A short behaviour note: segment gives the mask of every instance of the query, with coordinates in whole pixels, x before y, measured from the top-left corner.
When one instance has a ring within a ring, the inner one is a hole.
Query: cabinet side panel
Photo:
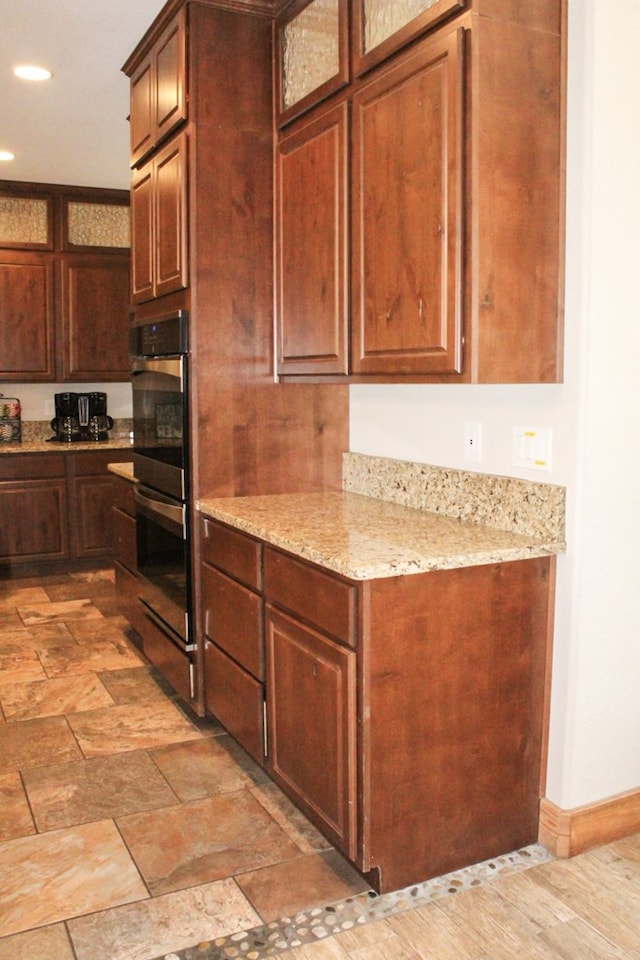
[[[364,752],[365,815],[364,870],[380,867],[382,890],[396,889],[512,850],[537,840],[541,766],[545,728],[548,601],[551,575],[549,557],[372,582],[370,591],[368,665],[362,710],[370,717]]]

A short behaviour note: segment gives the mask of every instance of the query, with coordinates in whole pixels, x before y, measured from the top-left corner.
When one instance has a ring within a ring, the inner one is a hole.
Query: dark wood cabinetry
[[[184,11],[180,11],[153,42],[147,54],[139,64],[131,77],[130,94],[130,127],[131,165],[137,164],[177,127],[187,117],[185,20]]]
[[[113,500],[113,478],[107,471],[107,463],[130,457],[130,451],[98,451],[31,454],[8,454],[0,456],[0,526],[3,532],[0,550],[0,576],[6,577],[89,568],[105,563],[113,556],[113,527],[111,515]]]
[[[55,379],[55,328],[56,318],[54,294],[54,279],[55,265],[48,255],[1,250],[0,255],[0,379],[14,382],[33,381],[51,381]]]
[[[3,231],[0,248],[0,380],[19,382],[90,382],[123,381],[129,378],[128,338],[130,297],[128,221],[128,196],[126,192],[0,181],[0,196],[17,204],[10,234]],[[41,214],[42,225],[32,223],[31,203]],[[41,232],[43,242],[29,242],[29,237],[39,237]]]
[[[132,297],[138,304],[188,287],[187,202],[187,139],[184,133],[172,140],[133,174],[131,190],[132,225]]]
[[[561,257],[563,176],[562,43],[559,0],[552,0],[525,14],[515,5],[447,2],[435,4],[429,15],[416,17],[361,57],[360,73],[349,86],[280,132],[276,152],[277,324],[278,374],[294,379],[346,376],[354,382],[399,381],[502,383],[517,382],[556,382],[562,379]],[[349,263],[349,296],[344,296],[345,265]],[[400,49],[426,30],[424,39]]]
[[[344,852],[379,891],[394,890],[537,841],[539,800],[544,791],[544,761],[555,561],[549,557],[354,581],[204,517],[210,551],[204,572],[208,642],[205,657],[207,708],[260,760],[262,684],[261,605],[264,601],[264,646],[266,690],[266,769],[335,846]],[[246,650],[258,658],[248,664]],[[244,556],[244,573],[236,558]]]
[[[256,540],[202,518],[201,523],[203,561],[200,566],[205,642],[204,657],[205,708],[218,718],[254,759],[264,763],[264,737],[263,724],[264,680],[263,601],[259,591],[262,581],[262,547]]]

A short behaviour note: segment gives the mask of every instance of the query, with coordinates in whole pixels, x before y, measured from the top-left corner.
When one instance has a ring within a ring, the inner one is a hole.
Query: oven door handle
[[[178,505],[169,503],[153,498],[141,493],[137,487],[134,492],[136,502],[147,509],[155,513],[160,515],[184,528],[185,524],[185,504]]]
[[[146,373],[151,373],[164,374],[179,380],[181,390],[184,390],[184,368],[183,357],[168,357],[155,359],[139,358],[133,359],[131,365],[131,372],[133,377]]]

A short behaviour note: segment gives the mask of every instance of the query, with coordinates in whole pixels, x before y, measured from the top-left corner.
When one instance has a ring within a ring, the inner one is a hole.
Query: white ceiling
[[[120,72],[123,64],[163,5],[165,0],[0,0],[0,148],[15,153],[16,160],[0,164],[0,179],[101,187],[129,188],[128,149],[128,79]],[[14,77],[11,69],[20,62],[48,66],[54,77],[46,83],[25,82]]]

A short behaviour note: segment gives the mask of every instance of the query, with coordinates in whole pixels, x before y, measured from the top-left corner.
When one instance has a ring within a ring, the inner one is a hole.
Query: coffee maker
[[[87,393],[58,393],[54,394],[55,416],[50,425],[54,432],[54,440],[65,442],[87,442],[108,440],[108,432],[113,426],[113,419],[107,415],[107,395],[103,392],[96,391]]]

